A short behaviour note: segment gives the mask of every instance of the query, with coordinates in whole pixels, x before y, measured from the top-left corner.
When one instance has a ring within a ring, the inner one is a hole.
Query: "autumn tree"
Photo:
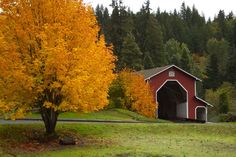
[[[101,109],[108,104],[107,96],[108,88],[114,77],[113,71],[115,58],[112,54],[111,48],[106,47],[102,35],[98,40],[97,36],[99,29],[97,22],[91,7],[84,5],[81,0],[17,0],[1,0],[0,7],[3,11],[0,20],[0,112],[9,118],[14,119],[24,116],[26,112],[35,107],[40,108],[40,112],[46,128],[47,133],[54,133],[58,115],[59,113],[68,111],[81,112],[87,112]]]
[[[138,113],[148,117],[155,117],[155,115],[157,108],[157,104],[155,104],[152,92],[151,91],[149,84],[144,81],[144,77],[141,75],[137,73],[127,69],[121,71],[118,75],[117,79],[113,82],[112,86],[111,86],[109,94],[110,102],[113,106],[124,108]]]

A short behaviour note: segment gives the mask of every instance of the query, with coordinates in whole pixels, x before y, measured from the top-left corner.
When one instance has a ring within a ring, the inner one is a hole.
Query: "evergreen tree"
[[[204,15],[203,17],[200,16],[197,9],[193,5],[192,10],[190,8],[186,10],[188,11],[187,13],[188,17],[187,21],[185,21],[188,26],[188,30],[190,30],[186,33],[188,34],[187,39],[187,41],[185,41],[189,46],[190,50],[195,53],[202,54],[204,50],[206,44],[205,44],[207,40],[206,38],[208,37],[208,33],[206,30],[205,23],[205,19]]]
[[[182,19],[186,19],[187,18],[186,15],[186,6],[184,2],[181,4],[180,13],[180,17],[181,15]]]
[[[139,70],[143,69],[143,66],[141,56],[142,58],[142,53],[139,48],[136,42],[135,41],[135,37],[131,34],[133,33],[128,33],[126,37],[125,37],[123,42],[123,46],[121,50],[121,58],[120,60],[122,68],[127,67],[134,70]]]
[[[101,35],[104,34],[103,29],[103,6],[102,4],[100,8],[100,4],[99,6],[98,4],[95,10],[96,17],[99,25],[101,27],[98,33],[98,34],[99,39]]]
[[[104,9],[103,18],[103,26],[102,24],[104,34],[105,36],[105,40],[108,45],[112,44],[111,43],[111,34],[110,36],[111,28],[111,21],[109,13],[108,8],[106,8]]]
[[[165,52],[168,65],[169,64],[174,64],[189,72],[192,72],[193,67],[193,63],[192,58],[190,51],[185,43],[181,43],[173,39],[169,39],[165,45]]]
[[[222,81],[220,79],[219,72],[218,67],[219,69],[218,63],[218,59],[216,54],[214,53],[212,53],[209,58],[209,62],[207,66],[206,71],[208,78],[205,79],[204,83],[204,87],[207,89],[211,89],[211,88],[215,90],[219,87]]]
[[[193,63],[192,61],[191,54],[186,44],[181,44],[182,53],[180,63],[180,67],[186,71],[188,72],[192,72],[192,65],[193,67],[192,63]]]
[[[163,50],[163,41],[161,29],[155,17],[151,12],[150,6],[150,2],[151,1],[147,0],[144,6],[142,6],[141,11],[137,14],[136,23],[136,38],[138,42],[138,44],[142,52],[143,52],[144,68],[151,68],[154,66],[160,66],[165,64],[165,60]],[[154,64],[153,65],[149,63],[146,62],[151,62]]]
[[[95,10],[96,17],[99,25],[100,27],[100,31],[98,33],[98,37],[99,39],[101,35],[104,35],[105,36],[105,40],[108,45],[111,43],[110,35],[109,31],[110,33],[110,18],[109,14],[108,9],[103,7],[103,5],[97,5],[97,6]]]
[[[226,29],[227,29],[226,27],[225,14],[223,10],[220,10],[216,19],[214,20],[217,22],[219,30],[218,29],[217,35],[217,39],[221,39],[226,37]]]
[[[113,43],[114,47],[114,52],[117,56],[118,57],[117,66],[117,70],[119,70],[127,66],[131,68],[137,69],[141,69],[142,67],[142,62],[140,61],[142,53],[136,43],[134,36],[132,35],[134,28],[134,24],[132,16],[132,12],[124,6],[122,1],[120,0],[113,0],[112,7],[113,7],[113,11],[111,17],[111,42]],[[129,51],[128,48],[132,48]],[[137,63],[133,62],[137,61]]]
[[[228,97],[227,92],[224,92],[220,94],[219,97],[219,113],[224,113],[224,114],[228,113],[229,109],[229,95]]]
[[[230,83],[235,84],[236,82],[236,49],[234,46],[231,50],[231,53],[229,59],[228,66],[227,77],[228,75],[228,80]]]
[[[155,63],[154,65],[153,60],[151,57],[150,53],[147,51],[143,53],[143,58],[144,68],[148,68],[155,67]]]
[[[228,64],[229,56],[229,44],[226,40],[222,39],[223,40],[217,40],[213,38],[214,39],[210,39],[207,43],[207,50],[209,54],[213,54],[214,53],[217,58],[218,70],[219,74],[223,80],[223,81],[226,80],[227,64]]]
[[[233,42],[233,44],[236,48],[236,20],[233,21],[233,25],[232,30],[233,28],[232,32],[233,40],[232,38]]]
[[[182,53],[181,46],[181,44],[177,41],[175,39],[172,39],[168,40],[164,47],[165,55],[166,61],[167,59],[167,64],[175,64],[176,66],[180,66],[180,61]]]
[[[169,25],[167,22],[168,27],[170,27],[169,29],[173,30],[169,33],[172,33],[169,39],[172,38],[173,38],[180,42],[184,42],[189,41],[186,39],[190,38],[188,36],[189,29],[184,21],[178,14],[174,12],[174,14],[172,15],[170,15],[170,21]]]
[[[118,58],[119,60],[120,56],[120,53],[122,45],[122,30],[121,25],[122,27],[122,22],[120,14],[121,7],[119,1],[117,0],[112,0],[112,4],[113,10],[111,16],[111,33],[110,31],[111,37],[111,41],[114,47],[114,53]]]

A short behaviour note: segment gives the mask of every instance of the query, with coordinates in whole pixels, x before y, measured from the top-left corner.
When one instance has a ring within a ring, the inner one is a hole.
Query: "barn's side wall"
[[[188,118],[191,119],[195,119],[195,108],[198,106],[204,106],[204,104],[199,101],[195,98],[195,82],[196,80],[185,73],[181,71],[174,67],[171,68],[153,77],[149,80],[148,81],[150,85],[156,102],[156,92],[165,81],[169,79],[170,80],[178,80],[178,81],[188,92]],[[173,77],[169,77],[169,71],[173,71],[175,72],[175,76]]]

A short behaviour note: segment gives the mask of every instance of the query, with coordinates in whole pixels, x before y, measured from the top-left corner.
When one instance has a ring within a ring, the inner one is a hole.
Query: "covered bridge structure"
[[[139,71],[139,73],[143,75],[146,81],[150,84],[155,100],[158,105],[157,117],[164,119],[174,120],[183,119],[196,120],[203,121],[207,121],[207,107],[212,106],[207,102],[197,96],[196,82],[201,80],[193,75],[178,67],[174,65],[169,65],[164,67],[160,67]]]

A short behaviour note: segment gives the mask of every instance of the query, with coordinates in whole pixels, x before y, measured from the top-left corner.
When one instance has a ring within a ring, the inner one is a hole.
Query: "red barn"
[[[202,81],[198,78],[178,67],[174,65],[168,65],[168,66],[139,71],[144,77],[146,81],[150,84],[155,100],[155,102],[159,104],[158,109],[157,115],[159,118],[166,119],[174,120],[179,119],[185,119],[196,120],[207,121],[207,107],[211,105],[197,96],[196,87],[196,81]]]

